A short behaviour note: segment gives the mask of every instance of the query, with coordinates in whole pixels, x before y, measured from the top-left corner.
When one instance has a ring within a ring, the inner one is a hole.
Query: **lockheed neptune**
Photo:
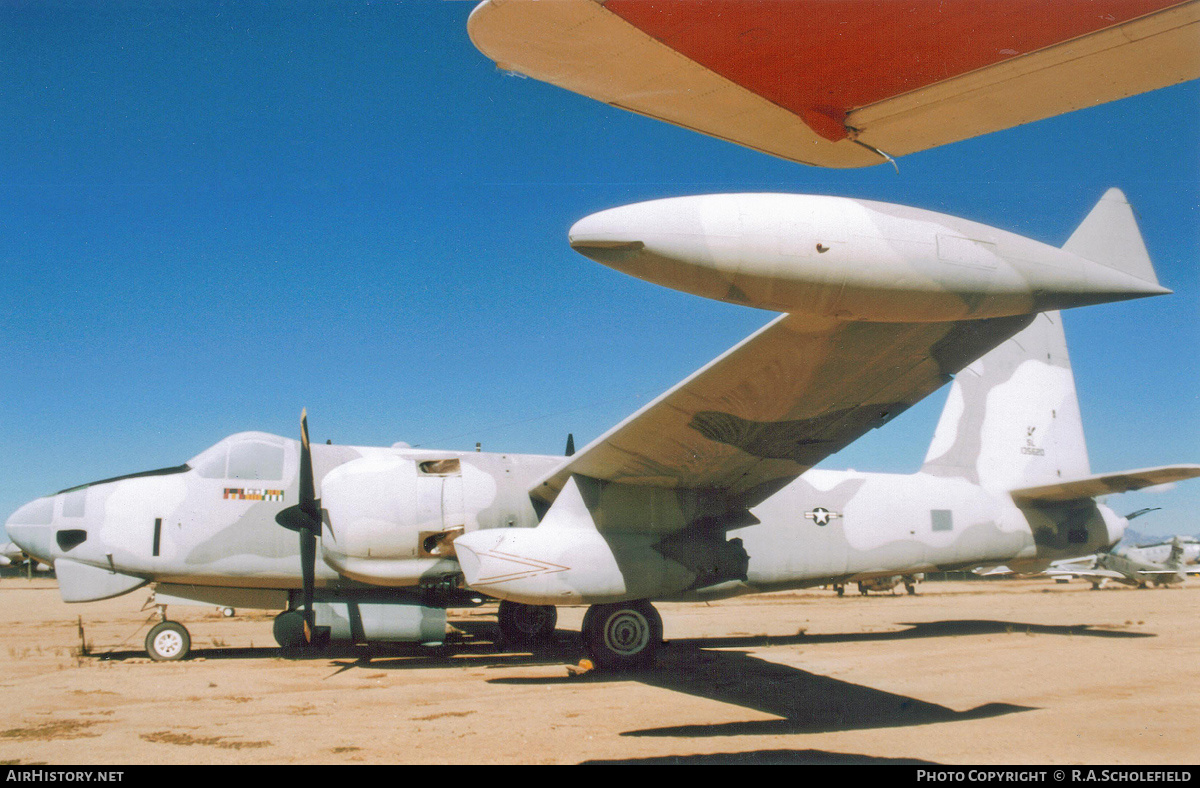
[[[554,630],[557,605],[586,605],[583,642],[598,665],[619,668],[648,664],[662,640],[662,623],[652,601],[709,598],[1002,563],[1028,571],[1107,548],[1121,539],[1126,521],[1093,497],[1200,475],[1200,464],[1095,475],[1091,472],[1059,310],[1162,293],[1125,195],[1114,189],[1104,196],[1062,248],[951,216],[895,205],[834,197],[750,194],[676,198],[611,209],[581,220],[569,232],[573,249],[621,271],[691,293],[785,313],[589,444],[568,457],[309,444],[305,419],[300,440],[256,432],[234,434],[178,466],[86,484],[29,502],[7,519],[8,535],[28,554],[55,566],[63,599],[75,603],[114,597],[152,583],[163,618],[147,635],[146,648],[155,659],[181,659],[191,647],[187,629],[166,618],[166,605],[188,601],[227,607],[277,609],[276,638],[285,647],[336,641],[441,642],[447,634],[446,608],[499,597],[499,625],[508,638],[536,638]],[[921,471],[903,475],[815,470],[815,465],[954,380]]]

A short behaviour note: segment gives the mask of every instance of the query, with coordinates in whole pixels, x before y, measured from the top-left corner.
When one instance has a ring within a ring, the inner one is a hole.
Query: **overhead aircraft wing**
[[[485,0],[472,14],[467,28],[474,45],[504,69],[519,72],[612,105],[801,163],[833,167],[858,167],[882,162],[880,152],[900,156],[1200,77],[1200,0],[908,0],[584,0]]]
[[[935,391],[955,373],[1029,324],[1032,315],[948,323],[865,323],[796,314],[779,317],[572,456],[529,491],[534,498],[550,504],[573,474],[624,484],[703,490],[720,494],[733,506],[753,507],[806,470]]]
[[[1179,481],[1200,476],[1200,465],[1187,464],[1185,465],[1166,466],[1108,474],[1100,474],[1043,486],[1018,489],[1011,491],[1011,495],[1016,503],[1059,502],[1132,491],[1147,487]]]

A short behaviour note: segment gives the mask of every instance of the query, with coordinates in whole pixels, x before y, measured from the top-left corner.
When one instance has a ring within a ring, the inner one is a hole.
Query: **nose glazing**
[[[5,528],[11,541],[28,554],[43,561],[49,561],[54,553],[54,497],[43,497],[27,503],[11,515],[5,523]]]

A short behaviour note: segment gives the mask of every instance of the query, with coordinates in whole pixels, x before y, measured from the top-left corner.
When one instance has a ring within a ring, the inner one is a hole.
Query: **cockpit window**
[[[283,478],[284,451],[283,447],[255,441],[245,441],[234,445],[230,448],[227,478],[254,480],[279,480]]]
[[[210,453],[206,452],[209,456],[202,455],[192,461],[196,466],[196,472],[201,478],[220,479],[225,478],[227,452],[226,447],[222,446]]]
[[[64,517],[81,517],[85,515],[86,507],[86,499],[87,493],[86,488],[73,491],[64,495],[63,502],[62,513]]]

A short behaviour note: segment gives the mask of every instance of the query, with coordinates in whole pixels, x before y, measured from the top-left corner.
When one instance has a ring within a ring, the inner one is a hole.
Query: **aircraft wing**
[[[1121,581],[1126,581],[1130,578],[1119,572],[1102,568],[1086,569],[1082,568],[1078,569],[1069,569],[1064,567],[1057,569],[1052,568],[1045,571],[1046,575],[1052,577],[1065,577],[1096,578],[1111,579]]]
[[[796,314],[779,317],[575,454],[529,491],[534,498],[550,504],[573,474],[626,484],[702,490],[717,493],[736,506],[753,507],[806,470],[938,389],[955,373],[1029,324],[1033,316],[941,323],[865,323]]]
[[[1012,497],[1018,504],[1044,502],[1060,502],[1136,490],[1147,487],[1179,481],[1200,476],[1200,465],[1189,464],[1136,470],[1110,474],[1103,474],[1042,486],[1011,490]]]
[[[833,167],[857,167],[880,163],[882,154],[903,155],[1200,77],[1200,0],[976,0],[948,3],[943,0],[821,0],[817,3],[782,0],[487,0],[473,11],[467,27],[474,45],[499,65],[615,106],[801,163]]]

